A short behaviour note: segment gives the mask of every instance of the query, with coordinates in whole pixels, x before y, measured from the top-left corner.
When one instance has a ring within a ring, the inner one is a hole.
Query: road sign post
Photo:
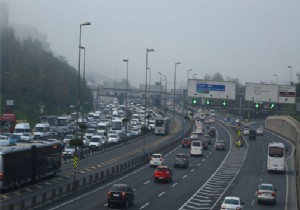
[[[78,155],[76,154],[75,153],[73,159],[74,173],[74,182],[76,179],[76,172],[78,160]]]

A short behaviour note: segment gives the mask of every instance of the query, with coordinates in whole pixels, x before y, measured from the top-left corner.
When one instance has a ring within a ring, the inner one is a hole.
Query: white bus
[[[155,119],[155,125],[154,123],[155,128],[154,129],[155,135],[168,135],[170,130],[170,119],[167,117],[163,118],[159,118]]]
[[[271,171],[279,171],[284,172],[285,170],[285,155],[286,149],[284,144],[283,143],[275,142],[271,142],[273,143],[269,143],[268,148],[267,167],[268,172]]]

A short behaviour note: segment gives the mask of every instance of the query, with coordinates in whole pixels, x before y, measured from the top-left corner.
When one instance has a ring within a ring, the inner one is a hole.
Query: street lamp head
[[[86,22],[79,25],[83,26],[90,25],[92,24],[90,22]]]
[[[277,77],[277,74],[274,74],[275,77]]]
[[[288,68],[292,68],[293,67],[289,65]]]
[[[147,52],[153,52],[155,50],[153,49],[148,49],[147,47]]]
[[[181,62],[176,62],[175,65],[177,65],[181,64]]]
[[[187,71],[192,71],[194,69],[190,69]]]
[[[84,46],[80,46],[79,45],[80,49],[85,49],[85,47]]]
[[[124,62],[129,62],[129,59],[123,59]]]

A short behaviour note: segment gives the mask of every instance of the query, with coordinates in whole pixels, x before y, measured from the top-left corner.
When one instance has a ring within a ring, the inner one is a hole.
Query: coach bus
[[[274,142],[270,143],[269,142],[268,148],[267,167],[268,172],[272,171],[276,171],[285,172],[285,155],[286,149],[284,144],[283,143],[275,142],[277,143]]]
[[[54,176],[61,171],[61,162],[62,146],[59,141],[34,141],[30,142],[22,142],[15,145],[8,145],[10,144],[0,146],[0,190],[3,190],[13,188],[18,188],[25,183],[36,182],[43,178]]]
[[[167,117],[163,118],[159,118],[155,119],[155,125],[154,123],[155,128],[154,129],[155,135],[168,135],[170,130],[170,119]]]

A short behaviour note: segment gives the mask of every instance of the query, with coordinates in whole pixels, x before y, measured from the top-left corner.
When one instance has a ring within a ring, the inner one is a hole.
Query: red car
[[[171,167],[170,167],[166,165],[162,165],[157,167],[154,173],[154,182],[156,183],[160,181],[163,181],[172,182],[172,178],[173,174]]]
[[[190,148],[191,140],[188,138],[183,138],[181,142],[182,149],[183,148]]]

